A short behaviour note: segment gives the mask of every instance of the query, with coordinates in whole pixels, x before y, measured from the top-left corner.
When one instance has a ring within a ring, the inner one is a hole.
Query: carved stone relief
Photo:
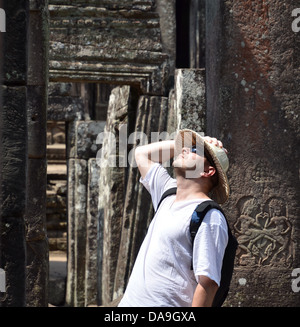
[[[266,183],[274,181],[275,176],[274,175],[270,169],[268,168],[268,164],[266,161],[260,160],[259,161],[257,165],[256,165],[251,174],[251,176],[252,180],[256,183]]]
[[[270,197],[266,202],[262,203],[256,198],[252,196],[241,197],[238,204],[239,215],[235,222],[234,227],[239,245],[237,253],[238,265],[256,266],[268,265],[277,266],[291,266],[293,259],[293,242],[291,238],[292,229],[293,227],[288,216],[288,206],[282,197]]]

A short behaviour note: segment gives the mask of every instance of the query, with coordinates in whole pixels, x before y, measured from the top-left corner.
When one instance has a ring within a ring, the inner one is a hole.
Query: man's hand
[[[206,142],[210,143],[218,147],[223,148],[226,153],[228,153],[228,151],[223,147],[223,143],[219,140],[218,140],[215,138],[209,136],[205,136],[204,138]]]

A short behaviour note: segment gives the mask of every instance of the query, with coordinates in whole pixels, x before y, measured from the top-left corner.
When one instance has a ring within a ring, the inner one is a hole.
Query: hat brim
[[[214,187],[214,188],[211,192],[211,197],[220,204],[225,203],[229,197],[230,191],[229,185],[226,173],[223,169],[213,149],[214,145],[206,141],[204,137],[193,131],[188,129],[183,129],[178,132],[175,139],[175,157],[182,153],[182,147],[187,146],[197,145],[197,147],[204,146],[204,151],[207,151],[213,161],[217,171],[218,177],[218,185]]]

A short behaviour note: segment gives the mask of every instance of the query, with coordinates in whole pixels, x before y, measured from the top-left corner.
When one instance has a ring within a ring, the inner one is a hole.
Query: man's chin
[[[173,166],[174,172],[176,176],[181,176],[187,179],[193,179],[198,178],[200,177],[200,173],[195,167],[191,168],[184,167],[178,166]]]
[[[181,168],[187,170],[195,169],[196,165],[194,163],[192,167],[189,167],[189,165],[187,165],[185,160],[183,159],[177,158],[179,159],[174,160],[172,164],[173,167],[176,168]]]

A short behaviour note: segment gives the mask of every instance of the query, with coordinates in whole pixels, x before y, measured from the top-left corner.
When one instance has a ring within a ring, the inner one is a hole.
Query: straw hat
[[[218,177],[218,184],[212,191],[212,198],[221,204],[227,201],[230,191],[228,180],[226,174],[228,170],[229,166],[229,161],[226,153],[224,149],[207,142],[204,137],[193,131],[188,129],[183,129],[178,132],[175,139],[175,156],[176,156],[182,153],[182,147],[188,147],[195,146],[200,150],[202,146],[202,154],[204,148],[205,155],[209,154],[208,155],[215,165],[217,171]]]

